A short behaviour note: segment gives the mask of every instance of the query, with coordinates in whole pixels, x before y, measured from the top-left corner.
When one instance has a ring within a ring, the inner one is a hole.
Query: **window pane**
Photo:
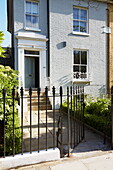
[[[81,64],[86,64],[87,66],[87,52],[85,51],[81,51]]]
[[[80,32],[86,32],[86,22],[80,22]]]
[[[32,14],[38,14],[38,3],[33,3],[33,10]]]
[[[38,17],[37,16],[33,16],[32,19],[32,25],[35,29],[38,25]]]
[[[73,8],[73,18],[75,19],[79,19],[79,9],[75,8]]]
[[[26,12],[27,14],[31,14],[31,2],[28,2],[27,0],[26,5]]]
[[[74,64],[80,64],[80,51],[74,51]]]
[[[31,16],[30,15],[26,15],[26,26],[29,26],[27,27],[32,26],[31,20]]]
[[[87,10],[85,10],[81,9],[80,14],[80,20],[85,20],[86,22],[87,18]]]
[[[81,73],[86,73],[87,71],[87,67],[85,66],[81,66]]]
[[[73,31],[79,32],[79,22],[77,21],[73,21]]]
[[[79,66],[73,66],[73,72],[79,72]]]

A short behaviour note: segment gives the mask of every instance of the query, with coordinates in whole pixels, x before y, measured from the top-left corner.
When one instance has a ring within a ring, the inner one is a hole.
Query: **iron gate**
[[[73,87],[67,87],[67,94],[64,94],[62,87],[60,87],[59,94],[53,86],[52,91],[49,95],[47,86],[45,89],[45,92],[41,92],[40,88],[34,91],[30,87],[29,91],[24,91],[23,87],[20,90],[20,96],[17,90],[13,88],[11,96],[7,96],[7,93],[5,89],[3,91],[3,96],[0,100],[2,104],[3,117],[2,126],[3,129],[2,142],[0,145],[2,156],[4,157],[9,154],[8,151],[9,147],[8,142],[9,139],[13,139],[10,145],[10,155],[15,156],[16,153],[21,153],[28,152],[32,153],[34,151],[39,151],[43,149],[47,151],[49,148],[53,148],[58,147],[61,153],[61,158],[65,154],[70,155],[71,149],[77,146],[84,138],[84,87],[78,86]],[[9,111],[6,109],[9,101],[10,100],[11,115],[10,124],[10,132],[11,133],[7,134],[7,123]],[[18,114],[20,118],[20,124],[17,128],[16,123],[16,117],[15,109],[17,106],[17,101],[19,110]],[[21,139],[17,142],[17,129]],[[16,148],[19,147],[19,149]]]

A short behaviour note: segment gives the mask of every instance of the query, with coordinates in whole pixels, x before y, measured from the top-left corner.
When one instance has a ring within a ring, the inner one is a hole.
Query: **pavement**
[[[107,170],[113,170],[113,152],[111,149],[110,144],[107,140],[105,145],[104,142],[104,138],[99,135],[88,129],[86,129],[85,132],[85,140],[84,140],[74,149],[70,155],[72,155],[68,158],[69,157],[62,158],[58,161],[49,162],[43,163],[22,167],[14,168],[10,170],[13,170],[17,169],[20,170],[70,170]]]

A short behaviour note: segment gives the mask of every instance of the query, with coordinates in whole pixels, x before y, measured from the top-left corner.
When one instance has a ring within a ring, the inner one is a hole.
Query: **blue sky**
[[[10,34],[11,33],[7,32],[7,6],[6,1],[8,0],[0,0],[0,31],[4,31],[3,32],[5,35],[4,39],[5,38],[2,44],[3,47],[9,46],[11,44],[10,41]]]

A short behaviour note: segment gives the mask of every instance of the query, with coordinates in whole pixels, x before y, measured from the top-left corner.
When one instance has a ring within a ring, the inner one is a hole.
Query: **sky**
[[[4,31],[3,32],[5,36],[3,37],[5,38],[2,44],[3,47],[6,47],[12,44],[11,43],[10,40],[11,42],[11,37],[9,32],[7,32],[7,5],[6,1],[8,0],[0,0],[0,31]]]

